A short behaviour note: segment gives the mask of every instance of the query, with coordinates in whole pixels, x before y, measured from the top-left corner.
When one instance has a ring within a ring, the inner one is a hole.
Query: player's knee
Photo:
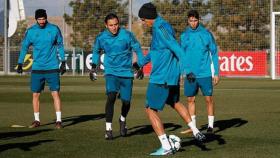
[[[127,101],[123,100],[122,102],[124,106],[130,106],[130,101]]]
[[[205,100],[207,105],[210,106],[214,105],[213,104],[213,98],[211,96],[207,96]]]
[[[116,92],[109,92],[107,95],[108,102],[109,100],[110,102],[115,101],[117,94]]]
[[[191,97],[187,99],[188,105],[194,105],[195,103],[195,98],[193,97]]]

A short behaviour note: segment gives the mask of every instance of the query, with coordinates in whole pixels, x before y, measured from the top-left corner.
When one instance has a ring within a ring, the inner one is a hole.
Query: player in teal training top
[[[109,13],[105,18],[105,23],[106,29],[97,36],[95,41],[93,45],[92,58],[92,69],[90,75],[91,80],[96,80],[96,67],[99,62],[101,53],[104,52],[104,68],[105,72],[106,88],[107,100],[105,108],[105,113],[106,125],[105,138],[109,140],[113,139],[112,126],[112,122],[114,110],[114,105],[118,93],[122,101],[121,116],[119,117],[120,129],[120,136],[127,136],[126,118],[131,106],[131,99],[133,82],[134,74],[132,70],[133,65],[132,61],[133,57],[133,51],[135,51],[139,60],[142,60],[143,56],[140,44],[136,39],[132,33],[123,28],[119,27],[119,19],[116,14]],[[139,78],[142,79],[143,75],[142,70],[137,66]]]
[[[186,97],[187,95],[188,108],[194,123],[194,125],[196,121],[195,117],[195,96],[198,92],[199,88],[205,97],[207,109],[208,117],[208,126],[207,133],[213,133],[214,123],[214,103],[212,93],[213,95],[213,85],[217,85],[219,81],[219,68],[218,53],[217,46],[212,34],[206,29],[205,29],[203,25],[199,23],[199,13],[195,10],[191,10],[188,14],[188,23],[189,25],[186,29],[181,35],[180,39],[182,48],[183,48],[186,54],[187,60],[187,67],[190,68],[189,80],[186,79],[184,85],[184,92]],[[184,132],[189,132],[192,130],[187,130]],[[214,66],[211,69],[211,63]]]
[[[23,73],[23,68],[24,59],[29,48],[31,45],[33,48],[33,60],[31,78],[31,90],[33,93],[33,105],[34,115],[35,119],[30,127],[30,128],[34,128],[40,126],[39,111],[39,99],[41,91],[44,89],[45,82],[47,82],[53,98],[54,102],[54,106],[56,113],[56,128],[62,128],[61,119],[61,103],[59,94],[60,88],[60,79],[59,72],[61,72],[61,75],[66,72],[65,59],[64,51],[63,40],[60,30],[56,25],[52,24],[47,21],[47,15],[45,9],[39,9],[35,11],[35,18],[37,23],[32,26],[27,30],[24,38],[22,42],[22,47],[19,55],[17,73]],[[59,67],[60,61],[62,61],[60,68]]]
[[[171,147],[168,137],[165,133],[164,128],[159,115],[158,111],[163,110],[165,104],[169,105],[176,110],[192,130],[195,138],[201,141],[205,139],[205,137],[193,124],[190,116],[185,106],[179,102],[180,92],[180,87],[179,83],[180,77],[180,71],[183,70],[182,72],[188,72],[187,67],[180,67],[186,62],[184,52],[175,38],[175,33],[173,29],[169,23],[168,23],[157,14],[156,7],[151,3],[145,3],[140,9],[138,14],[141,19],[145,25],[152,28],[152,38],[150,51],[143,61],[139,62],[140,66],[144,65],[148,62],[152,62],[152,70],[150,76],[149,84],[147,89],[146,100],[146,112],[154,130],[158,137],[161,143],[161,147],[150,155],[166,155],[174,153],[176,150]]]

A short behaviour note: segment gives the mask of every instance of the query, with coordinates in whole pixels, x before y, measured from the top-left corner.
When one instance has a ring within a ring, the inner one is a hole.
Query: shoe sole
[[[191,129],[187,129],[187,130],[182,131],[179,133],[184,134],[192,134],[192,130]]]

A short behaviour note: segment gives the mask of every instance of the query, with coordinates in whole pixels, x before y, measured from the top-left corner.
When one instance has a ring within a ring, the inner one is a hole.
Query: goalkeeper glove
[[[66,71],[66,62],[64,61],[62,61],[60,67],[60,74],[63,75]]]
[[[189,83],[193,83],[194,82],[196,78],[194,74],[192,72],[188,74],[187,73],[186,77],[189,82]]]
[[[140,68],[140,67],[136,62],[134,64],[133,62],[133,67],[137,72]]]
[[[89,74],[90,80],[93,81],[97,80],[97,75],[96,71],[97,73],[96,68],[96,64],[92,63],[91,65],[92,67]]]
[[[136,71],[136,78],[140,80],[142,80],[144,77],[143,69],[141,68],[140,67],[136,62],[134,64],[133,62],[133,67]]]
[[[23,70],[23,64],[19,63],[18,62],[17,73],[22,74]]]
[[[142,80],[144,77],[144,73],[142,68],[138,70],[136,74],[136,78],[140,80]]]

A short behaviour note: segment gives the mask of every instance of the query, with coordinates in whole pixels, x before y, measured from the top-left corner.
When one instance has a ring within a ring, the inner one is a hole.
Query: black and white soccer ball
[[[181,140],[178,136],[174,135],[169,135],[169,138],[168,138],[172,148],[176,150],[177,151],[180,149],[181,145]]]

